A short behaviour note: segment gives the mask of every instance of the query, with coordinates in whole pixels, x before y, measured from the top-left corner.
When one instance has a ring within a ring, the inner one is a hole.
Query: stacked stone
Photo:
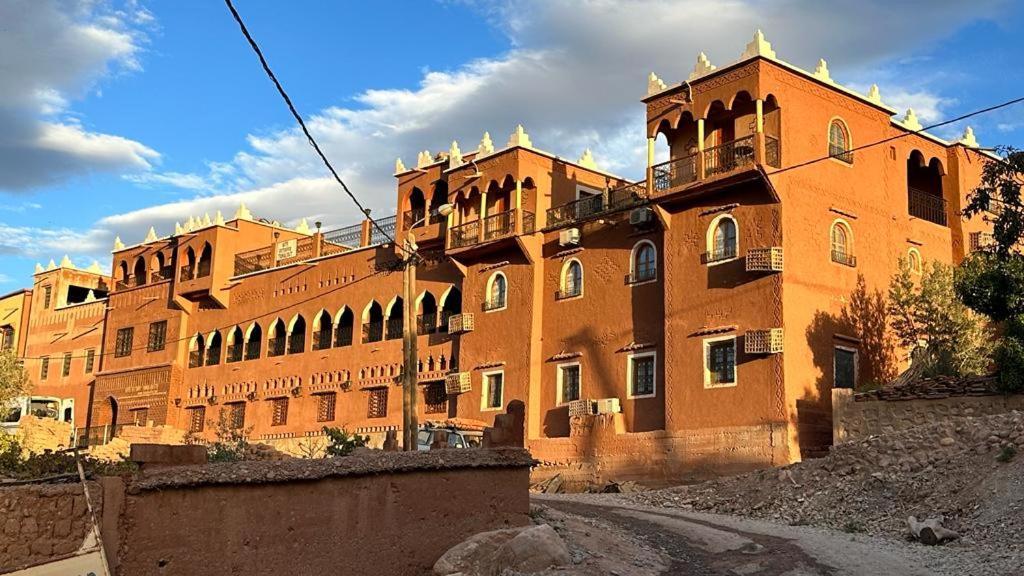
[[[71,554],[80,548],[90,527],[90,520],[81,484],[62,484],[58,485],[23,485],[0,488],[0,573],[46,562]],[[100,491],[98,485],[91,485],[90,489],[94,504],[100,501]]]
[[[966,378],[948,377],[926,378],[898,385],[886,386],[875,390],[859,393],[854,396],[855,401],[937,399],[961,396],[984,396],[998,394],[995,385],[995,376]]]

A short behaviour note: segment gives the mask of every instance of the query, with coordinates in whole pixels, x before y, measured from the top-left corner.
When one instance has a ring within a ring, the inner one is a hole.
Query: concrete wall
[[[833,442],[837,444],[870,436],[891,433],[917,426],[941,422],[957,416],[978,416],[1007,413],[1013,410],[1024,410],[1024,395],[996,396],[954,397],[938,399],[921,399],[897,401],[854,401],[851,390],[832,390],[833,422]]]
[[[0,487],[0,574],[45,562],[53,561],[72,554],[81,547],[90,525],[82,485],[77,484],[33,485],[13,487]],[[99,501],[99,486],[90,482],[90,489],[94,505]]]

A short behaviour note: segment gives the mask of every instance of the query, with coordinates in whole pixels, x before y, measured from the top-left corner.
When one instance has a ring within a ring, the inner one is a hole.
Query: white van
[[[58,421],[74,422],[74,400],[43,396],[24,396],[13,400],[6,410],[0,409],[0,431],[12,434],[17,431],[21,419],[25,414]]]

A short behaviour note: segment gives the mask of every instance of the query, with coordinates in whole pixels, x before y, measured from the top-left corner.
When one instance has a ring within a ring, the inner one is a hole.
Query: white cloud
[[[72,254],[82,258],[92,257],[99,260],[102,264],[109,260],[109,250],[111,246],[108,239],[108,232],[98,228],[83,232],[67,228],[47,228],[27,226],[13,226],[0,223],[0,256],[18,256],[43,259],[58,258],[64,254]]]
[[[146,170],[160,157],[154,150],[127,138],[86,129],[69,114],[70,102],[83,96],[96,85],[97,80],[112,72],[140,70],[139,55],[144,38],[137,26],[152,24],[145,19],[148,12],[131,0],[117,3],[93,0],[6,0],[0,5],[0,122],[0,191],[19,192],[58,182],[75,175],[97,171]]]
[[[574,159],[588,146],[600,164],[630,177],[641,177],[645,154],[642,104],[647,72],[654,70],[670,83],[685,79],[698,51],[704,50],[718,66],[736,60],[756,28],[762,26],[780,58],[810,69],[820,56],[828,59],[835,78],[861,77],[891,58],[903,58],[923,43],[939,39],[972,19],[990,17],[1003,0],[976,1],[968,11],[952,0],[902,3],[877,0],[852,4],[791,0],[782,8],[758,1],[578,0],[571,1],[515,0],[506,3],[470,1],[508,36],[513,49],[502,55],[474,60],[452,70],[426,72],[415,88],[371,88],[355,96],[356,106],[334,106],[318,111],[305,111],[311,131],[356,194],[379,215],[393,214],[396,193],[391,173],[396,155],[411,164],[419,150],[444,150],[456,138],[464,152],[475,148],[484,129],[500,147],[516,123],[524,123],[538,147]],[[128,242],[140,240],[152,224],[163,234],[189,215],[222,210],[227,217],[242,199],[262,216],[291,223],[303,216],[323,220],[328,228],[356,222],[361,216],[328,175],[298,129],[248,136],[248,147],[228,160],[209,163],[207,174],[153,173],[131,178],[142,185],[162,183],[200,192],[195,198],[107,217],[96,225],[101,230],[115,230]],[[921,87],[890,82],[883,89],[889,103],[913,105],[923,123],[939,117],[950,99]],[[220,191],[211,195],[204,185]],[[245,63],[255,73],[255,62]]]

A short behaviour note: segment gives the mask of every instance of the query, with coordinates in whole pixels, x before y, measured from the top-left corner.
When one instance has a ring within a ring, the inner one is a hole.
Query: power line
[[[915,134],[921,134],[929,130],[961,121],[971,117],[986,113],[1022,102],[1024,102],[1024,97],[1020,97],[999,104],[982,109],[948,120],[903,133],[874,142],[838,152],[769,172],[768,176],[778,174],[820,162],[829,159],[847,155],[857,151],[866,149]]]
[[[404,247],[400,246],[391,235],[386,232],[370,215],[370,211],[363,206],[356,196],[352,193],[328,159],[308,129],[302,117],[294,105],[291,99],[270,67],[262,51],[248,30],[231,0],[224,0],[227,6],[245,38],[258,57],[263,69],[273,83],[286,104],[292,115],[301,128],[309,143],[314,149],[333,177],[359,209],[380,233],[399,249],[406,251]]]

